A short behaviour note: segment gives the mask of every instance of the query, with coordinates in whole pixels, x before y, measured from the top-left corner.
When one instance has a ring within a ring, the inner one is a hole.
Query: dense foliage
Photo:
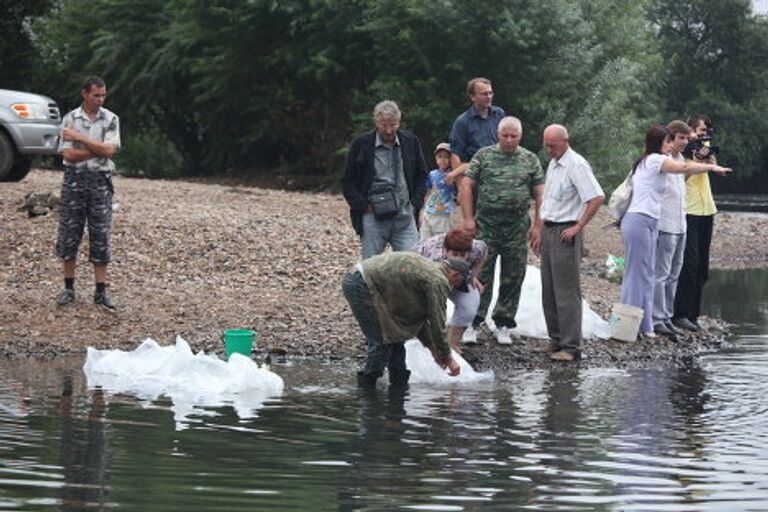
[[[766,138],[768,95],[768,21],[751,13],[749,0],[718,2],[699,0],[548,0],[512,0],[483,3],[446,0],[44,0],[20,3],[0,1],[0,17],[10,38],[2,42],[0,86],[38,91],[56,98],[65,110],[78,104],[79,83],[86,74],[101,74],[109,83],[109,104],[122,118],[125,150],[121,155],[121,169],[152,176],[273,173],[277,168],[299,174],[334,176],[339,170],[350,137],[371,127],[372,106],[384,97],[398,101],[404,113],[403,125],[421,136],[426,150],[447,137],[454,118],[467,107],[464,85],[474,75],[493,79],[497,104],[524,120],[524,145],[539,152],[541,129],[555,121],[570,127],[574,146],[591,160],[601,180],[608,188],[619,181],[638,152],[646,126],[703,110],[716,119],[723,160],[733,164],[744,178],[757,173],[768,155]]]

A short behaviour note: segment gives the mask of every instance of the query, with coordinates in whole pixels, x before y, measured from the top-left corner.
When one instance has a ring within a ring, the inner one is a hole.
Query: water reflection
[[[51,362],[0,361],[0,509],[19,510],[289,510],[445,510],[734,511],[765,510],[768,499],[768,463],[763,448],[768,441],[768,383],[764,376],[768,361],[768,336],[749,334],[733,340],[726,350],[686,361],[681,365],[628,370],[564,367],[502,375],[484,386],[358,391],[348,366],[301,361],[275,367],[288,384],[283,397],[264,403],[257,416],[241,417],[236,402],[198,407],[185,418],[187,430],[176,431],[175,403],[166,397],[148,400],[86,387],[79,358]],[[704,306],[731,315],[729,291],[738,275],[712,276]],[[738,292],[759,306],[734,310],[758,332],[768,332],[762,292]],[[751,276],[748,283],[761,283],[763,278]]]
[[[724,319],[731,323],[735,324],[738,332],[744,334],[761,334],[768,333],[768,268],[763,269],[727,270],[714,270],[710,272],[709,280],[704,288],[702,309],[703,314]]]
[[[106,451],[108,440],[104,421],[107,416],[107,407],[106,398],[103,391],[98,389],[89,392],[87,417],[85,425],[74,417],[73,402],[73,380],[71,374],[65,374],[62,379],[62,389],[59,407],[60,423],[59,448],[64,484],[60,489],[60,502],[61,510],[72,511],[87,509],[103,510],[105,506],[107,458]]]
[[[768,354],[765,339],[757,339],[737,353],[714,354],[677,368],[657,368],[632,371],[566,368],[521,373],[482,388],[462,388],[357,391],[345,368],[307,363],[276,369],[296,385],[254,418],[239,418],[233,407],[216,407],[199,414],[185,431],[175,431],[171,402],[157,401],[148,406],[132,398],[85,389],[77,365],[42,364],[30,374],[8,363],[0,363],[3,407],[0,413],[0,507],[30,510],[99,510],[118,507],[173,510],[387,510],[405,508],[424,510],[524,509],[540,510],[757,510],[768,497],[768,468],[759,446],[766,436],[765,386],[760,378]],[[752,366],[756,354],[762,354],[761,365]],[[311,376],[323,374],[320,386]]]

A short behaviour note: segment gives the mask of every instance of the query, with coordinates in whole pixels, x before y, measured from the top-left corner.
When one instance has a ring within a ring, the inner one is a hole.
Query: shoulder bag
[[[620,221],[626,213],[631,203],[633,188],[632,178],[634,174],[634,168],[621,184],[614,190],[609,199],[608,206],[609,214],[618,221]]]
[[[387,219],[395,216],[400,210],[400,202],[398,197],[400,176],[401,170],[400,165],[395,165],[395,183],[384,183],[373,185],[369,191],[368,198],[368,202],[372,209],[374,215],[377,220]],[[395,154],[399,162],[399,150]]]

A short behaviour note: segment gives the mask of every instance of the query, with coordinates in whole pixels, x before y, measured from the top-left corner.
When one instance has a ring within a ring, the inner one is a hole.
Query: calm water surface
[[[383,389],[367,394],[355,390],[350,366],[300,362],[274,367],[286,380],[286,393],[249,416],[232,404],[181,410],[168,400],[148,402],[127,395],[114,396],[86,387],[79,357],[48,363],[29,361],[0,362],[0,510],[217,510],[359,510],[768,511],[768,301],[767,271],[715,273],[709,286],[706,310],[743,325],[741,334],[721,353],[703,355],[681,368],[656,367],[641,370],[563,369],[520,372],[477,388],[412,389],[403,396]]]
[[[757,212],[768,213],[768,195],[764,194],[724,194],[718,195],[715,198],[718,209],[722,211],[747,212]]]

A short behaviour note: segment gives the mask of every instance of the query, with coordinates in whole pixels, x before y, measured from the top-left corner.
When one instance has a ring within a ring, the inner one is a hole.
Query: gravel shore
[[[42,357],[84,352],[85,347],[133,349],[147,337],[169,344],[180,334],[197,350],[221,350],[220,334],[224,329],[237,327],[254,328],[258,333],[258,348],[291,355],[347,357],[362,356],[361,336],[340,292],[340,275],[358,259],[358,241],[349,223],[347,206],[341,195],[274,190],[235,185],[115,178],[116,195],[113,222],[113,262],[110,266],[111,291],[119,308],[111,313],[92,304],[93,282],[84,239],[77,276],[77,303],[59,308],[54,301],[62,286],[60,262],[53,256],[58,214],[30,217],[19,208],[28,192],[59,192],[61,172],[36,170],[20,183],[1,183],[0,206],[3,221],[0,230],[0,354],[7,357],[30,356]],[[768,247],[761,233],[766,216],[722,213],[716,219],[711,266],[718,268],[759,267],[768,265]],[[585,299],[605,318],[619,295],[619,285],[603,277],[606,254],[623,255],[619,230],[608,227],[608,215],[602,210],[587,229],[583,279]],[[643,344],[594,341],[585,343],[587,362],[618,364],[664,358],[673,359],[718,346],[726,329],[721,323],[708,320],[708,335],[678,340],[653,342],[653,351]],[[532,366],[548,364],[539,340],[521,340],[511,348],[486,345],[470,350],[467,355],[483,366]]]

